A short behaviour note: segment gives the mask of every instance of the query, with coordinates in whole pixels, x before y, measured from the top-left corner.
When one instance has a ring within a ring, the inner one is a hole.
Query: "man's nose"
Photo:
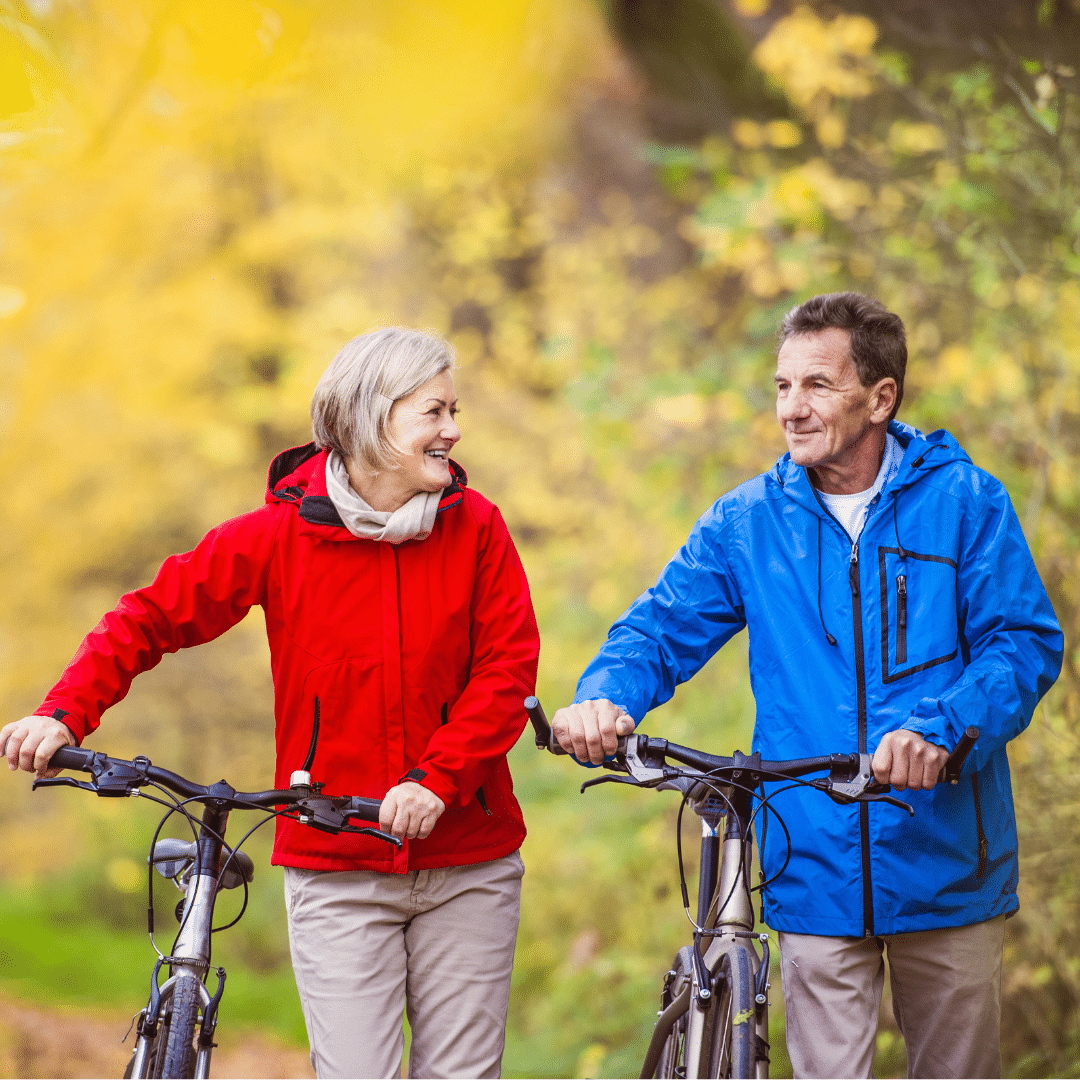
[[[809,405],[806,397],[797,390],[793,388],[778,399],[777,406],[778,419],[783,423],[804,419],[808,417],[810,413]]]

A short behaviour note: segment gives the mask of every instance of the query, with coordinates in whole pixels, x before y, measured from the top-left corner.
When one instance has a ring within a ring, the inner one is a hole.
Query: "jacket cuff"
[[[50,709],[46,705],[42,705],[35,711],[33,715],[43,716],[60,721],[71,731],[76,741],[76,745],[81,745],[86,733],[85,724],[81,722],[73,713],[58,707]]]
[[[434,770],[429,769],[415,768],[406,773],[402,780],[414,780],[419,783],[441,799],[448,809],[458,798],[458,788],[451,781]],[[422,779],[418,779],[409,773],[422,773]]]
[[[902,730],[909,730],[919,735],[926,741],[948,750],[952,747],[956,740],[951,737],[949,723],[945,716],[939,716],[931,718],[912,716],[902,726]]]

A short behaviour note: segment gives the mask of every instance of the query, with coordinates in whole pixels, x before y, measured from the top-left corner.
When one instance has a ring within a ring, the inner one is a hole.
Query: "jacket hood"
[[[971,459],[948,431],[941,429],[926,435],[914,427],[895,420],[889,423],[888,430],[905,450],[899,471],[883,491],[897,493],[942,466],[954,463],[972,464]],[[793,463],[789,452],[785,452],[777,460],[773,469],[768,473],[766,482],[777,485],[787,494],[819,514],[825,514],[810,482],[806,468]]]
[[[323,527],[345,533],[340,539],[354,538],[345,527],[327,492],[325,475],[328,451],[318,449],[313,442],[287,450],[275,457],[269,468],[267,490],[265,497],[267,503],[282,502],[296,505],[301,518],[310,525]],[[452,483],[443,490],[438,509],[439,514],[461,503],[467,483],[466,471],[455,461],[449,460]]]

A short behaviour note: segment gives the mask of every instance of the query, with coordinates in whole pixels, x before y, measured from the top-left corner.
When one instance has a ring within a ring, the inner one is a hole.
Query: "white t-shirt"
[[[886,445],[882,463],[874,483],[870,488],[862,492],[851,494],[827,494],[819,491],[822,500],[830,512],[837,518],[854,542],[860,535],[864,525],[867,507],[884,486],[896,475],[903,457],[903,449],[891,433],[886,433]]]

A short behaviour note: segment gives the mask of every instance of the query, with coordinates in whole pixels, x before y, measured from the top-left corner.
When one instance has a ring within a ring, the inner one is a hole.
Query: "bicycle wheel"
[[[717,997],[710,1058],[709,1077],[746,1079],[757,1076],[754,973],[757,957],[744,945],[738,942],[722,958],[715,986]]]
[[[153,1074],[161,1077],[188,1080],[193,1077],[196,1059],[196,1052],[193,1045],[200,1001],[200,982],[192,977],[184,977],[177,980],[173,988],[171,1016],[167,1032],[164,1055],[160,1072]]]

